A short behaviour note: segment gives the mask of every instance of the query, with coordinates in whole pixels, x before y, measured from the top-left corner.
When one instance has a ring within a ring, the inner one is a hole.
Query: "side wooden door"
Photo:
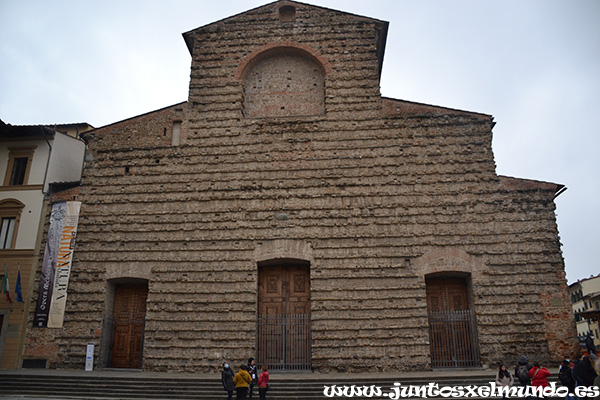
[[[111,364],[112,368],[141,368],[142,364],[143,343],[143,339],[148,289],[147,285],[143,284],[122,284],[116,286],[113,312],[114,326],[113,345],[112,349]]]
[[[467,279],[457,277],[455,278],[432,278],[426,280],[426,289],[430,339],[430,348],[433,367],[474,367],[479,365],[479,353],[476,345],[475,328],[475,316],[473,311],[469,309],[467,285]]]

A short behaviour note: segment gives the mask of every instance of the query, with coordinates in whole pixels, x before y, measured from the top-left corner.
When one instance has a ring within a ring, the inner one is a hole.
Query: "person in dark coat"
[[[590,333],[588,333],[586,339],[586,348],[588,352],[588,354],[592,354],[596,355],[596,348],[594,342],[594,336]]]
[[[255,363],[253,358],[249,358],[248,361],[247,368],[248,366],[248,372],[250,375],[252,380],[250,384],[249,383],[248,399],[251,399],[253,395],[253,389],[256,384],[258,381],[258,375]]]
[[[224,389],[228,394],[227,400],[231,400],[233,396],[235,389],[235,384],[233,381],[235,375],[228,363],[223,363],[222,378],[222,382]]]
[[[595,363],[595,372],[597,373],[597,377],[595,378],[593,386],[595,386],[600,387],[600,360],[596,360]],[[600,400],[600,394],[599,394],[593,399],[597,400]]]
[[[521,386],[530,386],[531,382],[529,375],[529,371],[534,367],[528,362],[527,357],[523,355],[516,366],[514,375],[516,379],[520,382]]]
[[[568,388],[570,394],[576,393],[575,392],[576,383],[574,379],[572,370],[574,366],[574,364],[570,362],[569,358],[565,358],[561,365],[559,369],[559,375],[558,373],[559,380],[563,386]],[[573,398],[568,396],[567,399]]]
[[[594,369],[590,360],[590,356],[586,356],[582,354],[578,357],[579,361],[576,362],[573,368],[573,376],[578,386],[587,386],[585,387],[593,386],[593,383],[597,375]]]

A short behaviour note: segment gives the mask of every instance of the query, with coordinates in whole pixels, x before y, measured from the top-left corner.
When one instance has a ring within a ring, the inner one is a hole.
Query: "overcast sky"
[[[306,0],[305,2],[390,22],[381,85],[382,96],[494,115],[497,124],[493,131],[493,147],[498,174],[565,184],[568,189],[556,199],[558,224],[569,283],[600,273],[596,246],[600,246],[600,137],[597,119],[600,115],[600,0]],[[0,0],[0,119],[11,124],[41,124],[85,122],[98,127],[187,100],[191,59],[181,34],[193,29],[264,4],[269,1],[114,0],[92,1]]]

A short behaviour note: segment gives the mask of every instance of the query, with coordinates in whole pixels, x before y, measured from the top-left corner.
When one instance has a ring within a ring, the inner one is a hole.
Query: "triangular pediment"
[[[253,32],[252,25],[263,24],[265,19],[275,22],[279,22],[281,17],[281,10],[286,8],[295,10],[295,17],[293,21],[286,21],[286,23],[311,27],[322,25],[327,25],[331,18],[338,17],[357,23],[363,22],[376,25],[376,40],[377,56],[379,60],[379,75],[382,67],[389,22],[378,19],[362,16],[346,12],[289,0],[280,0],[257,7],[186,32],[182,34],[190,53],[193,58],[196,35],[204,33],[217,33],[227,30],[228,26],[243,24],[248,25],[248,32]]]

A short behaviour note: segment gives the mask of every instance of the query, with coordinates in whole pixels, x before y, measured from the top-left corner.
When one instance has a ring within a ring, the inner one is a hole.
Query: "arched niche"
[[[244,116],[251,118],[320,115],[325,114],[325,67],[315,56],[301,48],[280,46],[268,49],[255,55],[245,64],[241,77],[243,83],[244,105]]]

